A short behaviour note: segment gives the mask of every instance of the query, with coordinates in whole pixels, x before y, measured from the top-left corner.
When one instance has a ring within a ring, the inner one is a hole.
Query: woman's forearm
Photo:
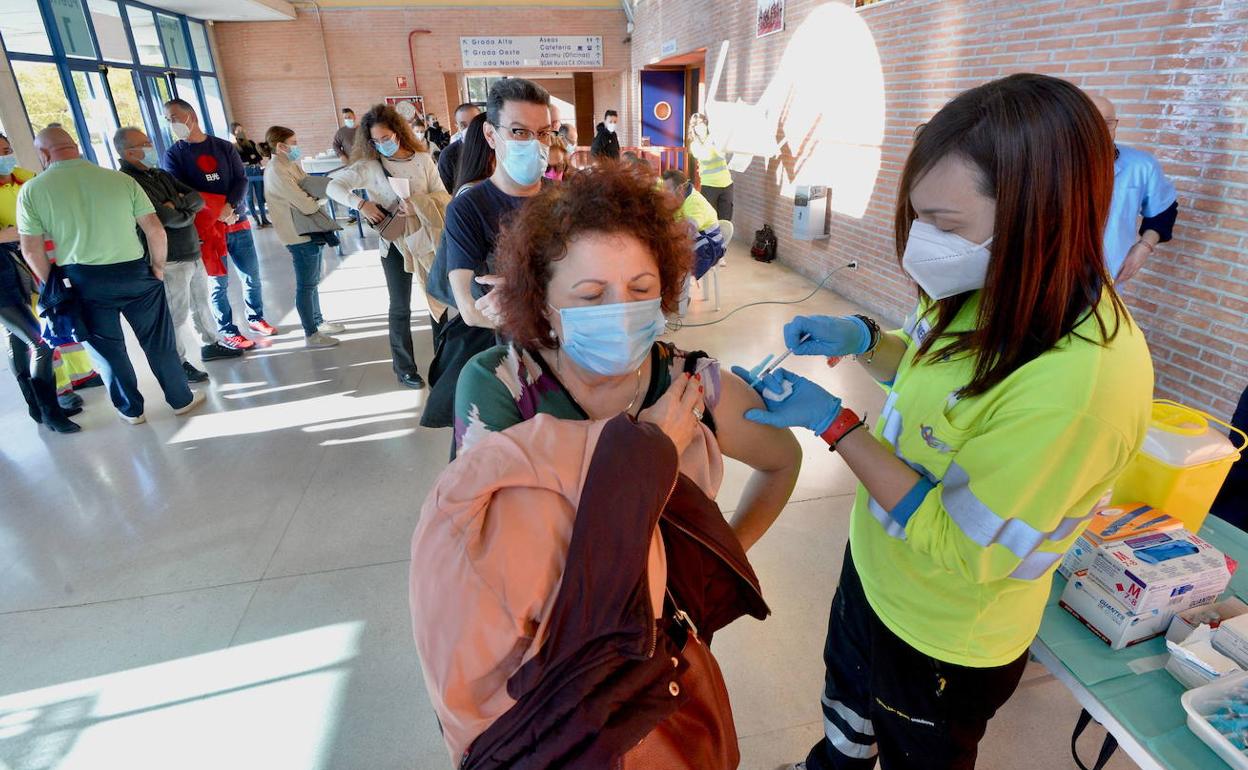
[[[757,470],[753,472],[743,492],[736,511],[732,518],[731,525],[744,549],[748,550],[768,531],[789,501],[796,484],[800,467],[796,466],[767,471]]]
[[[869,374],[879,382],[890,383],[895,379],[899,366],[907,348],[906,344],[899,338],[891,334],[883,334],[873,356],[865,355],[857,358]],[[871,359],[870,363],[865,362],[867,358]]]
[[[919,475],[891,452],[863,426],[852,431],[836,444],[836,449],[875,501],[884,509],[890,511],[898,505],[920,479]]]

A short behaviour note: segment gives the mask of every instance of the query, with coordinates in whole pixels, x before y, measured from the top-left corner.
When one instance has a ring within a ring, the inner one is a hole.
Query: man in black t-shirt
[[[556,136],[551,129],[550,96],[541,86],[520,78],[498,80],[490,89],[484,135],[497,156],[493,175],[453,199],[448,208],[443,236],[449,282],[457,314],[436,324],[435,358],[430,368],[430,392],[420,424],[429,427],[449,427],[452,423],[455,391],[460,370],[473,356],[495,345],[494,329],[498,326],[498,308],[488,289],[498,281],[491,273],[492,258],[502,219],[521,205],[525,199],[540,193],[550,145]]]

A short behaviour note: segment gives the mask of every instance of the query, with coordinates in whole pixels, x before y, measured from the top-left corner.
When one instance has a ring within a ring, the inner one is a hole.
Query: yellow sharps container
[[[1238,429],[1199,410],[1167,400],[1156,400],[1153,405],[1151,423],[1142,450],[1127,467],[1114,486],[1112,503],[1142,501],[1181,520],[1189,531],[1198,532],[1232,466],[1239,458],[1241,450],[1248,444],[1248,436]],[[1209,423],[1223,426],[1238,434],[1242,442],[1238,448],[1229,440],[1224,432]]]

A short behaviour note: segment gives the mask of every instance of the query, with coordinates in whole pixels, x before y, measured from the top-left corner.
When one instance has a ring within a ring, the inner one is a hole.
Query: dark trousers
[[[249,193],[249,205],[252,214],[258,224],[269,224],[266,206],[266,200],[262,172],[256,175],[252,175],[250,167],[247,174]]]
[[[700,191],[715,209],[720,220],[732,220],[733,212],[733,187],[715,187],[703,185]]]
[[[33,380],[45,383],[50,392],[55,392],[56,386],[54,371],[54,351],[42,338],[37,320],[29,306],[19,305],[0,306],[0,324],[7,330],[10,366],[24,392],[28,383]]]
[[[877,755],[882,770],[918,768],[974,770],[978,743],[986,732],[987,723],[1016,690],[1026,664],[1026,653],[1007,665],[994,668],[972,668],[944,662],[921,653],[893,634],[873,611],[866,598],[848,545],[840,582],[833,601],[824,655],[826,670],[825,688],[822,700],[825,736],[810,752],[806,760],[808,770],[866,770],[875,766]]]
[[[193,397],[175,347],[174,330],[166,300],[163,283],[154,276],[145,259],[110,265],[67,265],[63,268],[75,288],[81,304],[87,335],[84,340],[102,363],[102,373],[114,406],[127,417],[136,417],[144,413],[144,399],[139,391],[136,375],[127,353],[121,322],[122,315],[132,328],[169,405],[176,409],[187,406]]]
[[[414,350],[411,323],[412,274],[405,270],[403,257],[392,244],[381,260],[385,277],[389,300],[388,313],[389,341],[393,369],[398,375],[418,373],[418,367],[414,359]]]

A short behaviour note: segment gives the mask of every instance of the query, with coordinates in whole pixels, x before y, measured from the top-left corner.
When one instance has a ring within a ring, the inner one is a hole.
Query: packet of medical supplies
[[[1142,503],[1126,503],[1128,504],[1103,505],[1095,508],[1088,525],[1064,556],[1058,570],[1059,574],[1068,579],[1075,572],[1089,568],[1092,563],[1096,549],[1104,543],[1120,540],[1150,532],[1168,531],[1181,528],[1183,523],[1162,511]]]
[[[1237,597],[1231,596],[1213,604],[1190,609],[1176,614],[1173,618],[1166,635],[1167,641],[1181,643],[1199,626],[1206,625],[1216,632],[1222,622],[1243,615],[1248,615],[1248,604]]]
[[[1215,649],[1233,659],[1243,667],[1248,668],[1248,612],[1222,621],[1214,634],[1212,642]]]
[[[1210,626],[1202,624],[1188,631],[1186,637],[1179,641],[1172,641],[1168,632],[1166,642],[1170,657],[1166,665],[1166,670],[1188,689],[1198,687],[1225,676],[1238,673],[1244,670],[1239,663],[1216,649],[1213,641],[1216,633]]]
[[[1133,613],[1141,613],[1156,609],[1170,613],[1179,612],[1213,602],[1228,585],[1236,565],[1210,544],[1184,529],[1156,533],[1105,543],[1098,547],[1088,571],[1090,578],[1116,597]]]
[[[1136,614],[1131,613],[1123,603],[1097,583],[1089,578],[1087,570],[1076,572],[1068,582],[1059,600],[1059,604],[1106,643],[1115,651],[1154,638],[1164,632],[1171,618],[1170,614],[1157,610]]]

